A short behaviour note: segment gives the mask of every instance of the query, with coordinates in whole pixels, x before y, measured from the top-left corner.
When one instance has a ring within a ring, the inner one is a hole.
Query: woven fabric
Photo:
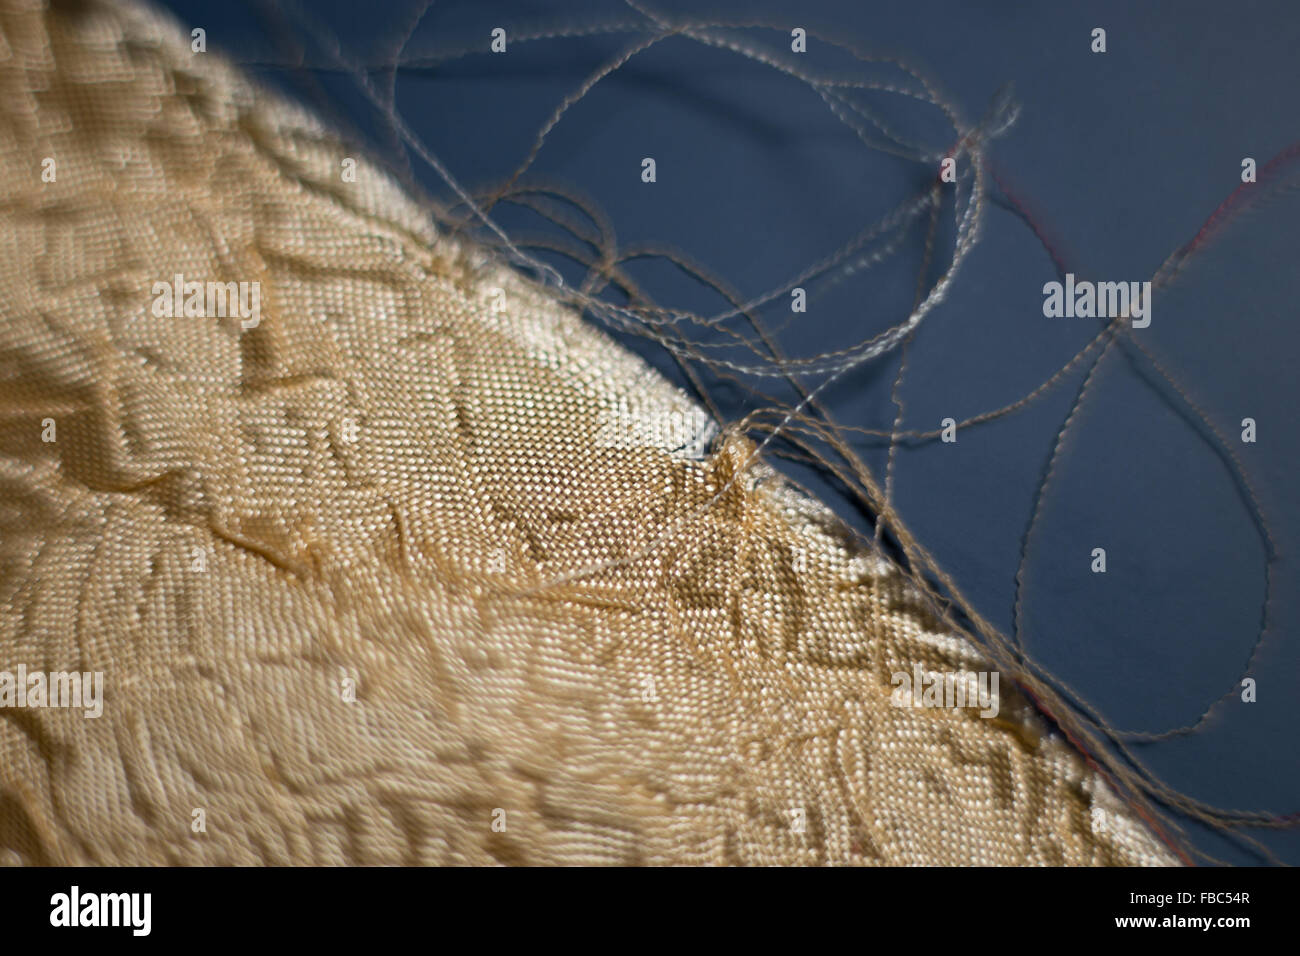
[[[1006,681],[995,718],[970,708],[895,706],[893,675],[989,670],[968,640],[937,621],[906,574],[856,545],[829,514],[757,461],[746,438],[719,431],[693,401],[551,296],[467,242],[437,231],[426,211],[360,156],[354,183],[340,176],[347,151],[312,117],[254,87],[215,55],[192,53],[187,29],[133,5],[3,3],[0,26],[0,502],[0,670],[104,672],[103,716],[56,708],[0,708],[0,860],[10,863],[191,864],[729,864],[1167,864],[1177,860]],[[260,284],[260,317],[156,314],[156,285],[198,280]]]

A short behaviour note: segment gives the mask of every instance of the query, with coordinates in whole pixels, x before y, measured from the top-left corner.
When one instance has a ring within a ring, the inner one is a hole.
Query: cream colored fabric
[[[850,544],[828,513],[755,464],[708,508],[752,447],[739,437],[709,445],[715,427],[685,395],[528,282],[444,234],[375,167],[361,159],[355,184],[339,176],[345,152],[314,119],[253,87],[214,55],[191,53],[187,29],[132,5],[73,4],[64,13],[6,0],[0,23],[0,613],[0,669],[105,671],[104,716],[37,708],[0,710],[0,860],[12,863],[560,863],[1159,864],[1174,858],[1004,682],[1000,714],[891,706],[894,672],[985,670],[968,641],[939,627],[903,574]],[[245,331],[237,318],[155,316],[151,288],[180,272],[188,280],[261,282],[261,324]],[[41,182],[43,158],[55,159],[56,181]],[[56,421],[56,441],[41,441],[45,419]]]

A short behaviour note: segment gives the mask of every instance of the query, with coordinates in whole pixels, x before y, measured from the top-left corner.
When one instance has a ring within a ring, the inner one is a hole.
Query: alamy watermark
[[[990,718],[998,714],[1000,705],[998,672],[932,672],[923,670],[920,664],[914,664],[913,673],[895,672],[890,681],[896,687],[891,696],[891,703],[897,707],[947,708],[952,709],[979,708],[981,717]]]
[[[62,928],[93,927],[122,927],[131,929],[134,936],[148,936],[151,931],[151,910],[152,894],[148,892],[99,893],[82,892],[78,885],[73,885],[68,893],[55,893],[50,900],[51,907],[50,926]]]
[[[698,412],[673,408],[667,412],[659,411],[652,412],[635,410],[626,398],[620,397],[615,408],[608,409],[603,413],[596,437],[596,446],[625,449],[650,447],[690,456],[701,456],[713,433],[708,419]]]
[[[1054,281],[1046,283],[1043,287],[1044,300],[1043,313],[1045,317],[1063,317],[1104,318],[1131,317],[1133,328],[1147,328],[1151,321],[1151,282],[1104,282],[1076,281],[1073,273],[1067,273],[1064,284]]]
[[[57,672],[28,671],[24,664],[19,664],[16,672],[0,671],[0,707],[19,708],[57,708],[82,709],[86,718],[99,718],[103,713],[104,672]]]
[[[175,274],[171,283],[159,281],[153,283],[152,292],[154,299],[152,307],[153,316],[170,318],[235,317],[240,319],[243,330],[250,330],[260,325],[260,282],[185,281],[183,274]]]

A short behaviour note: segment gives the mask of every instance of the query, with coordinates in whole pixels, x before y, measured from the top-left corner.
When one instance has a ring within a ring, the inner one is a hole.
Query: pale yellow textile
[[[1177,861],[1004,681],[998,714],[892,706],[894,672],[987,670],[967,640],[938,625],[905,575],[852,545],[828,513],[757,463],[707,508],[752,448],[743,438],[710,444],[716,428],[690,399],[539,289],[473,248],[436,233],[427,214],[361,156],[355,184],[342,181],[343,148],[310,116],[255,88],[214,54],[192,54],[187,28],[132,4],[77,3],[53,11],[5,0],[0,29],[0,667],[105,673],[104,716],[50,708],[0,709],[0,861],[46,863],[929,863],[1159,864]],[[156,316],[153,283],[188,280],[261,283],[260,324],[244,330],[238,317]],[[684,427],[697,444],[670,452]],[[44,158],[54,159],[55,182],[41,181]]]

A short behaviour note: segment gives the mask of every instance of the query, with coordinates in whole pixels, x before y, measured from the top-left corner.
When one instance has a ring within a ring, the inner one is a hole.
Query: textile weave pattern
[[[187,29],[137,4],[2,2],[0,24],[0,481],[0,667],[105,672],[104,716],[57,709],[0,709],[0,861],[24,864],[1172,864],[1178,860],[1006,681],[994,719],[969,709],[895,707],[891,675],[989,670],[969,640],[938,621],[905,573],[856,544],[829,513],[763,465],[744,436],[716,427],[694,401],[538,286],[444,229],[376,165],[358,156],[355,183],[339,176],[347,150],[312,116],[255,86],[215,55],[192,53]],[[157,316],[151,289],[174,279],[260,283],[261,319],[251,328],[234,316]],[[697,440],[682,447],[664,438],[685,422]],[[56,161],[56,181],[40,180],[45,157]]]

